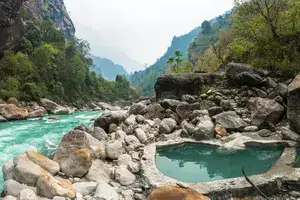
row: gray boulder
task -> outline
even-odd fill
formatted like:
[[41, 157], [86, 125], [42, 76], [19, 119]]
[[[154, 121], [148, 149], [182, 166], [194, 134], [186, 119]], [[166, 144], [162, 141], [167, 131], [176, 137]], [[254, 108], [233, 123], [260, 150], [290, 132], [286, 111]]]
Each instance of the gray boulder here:
[[83, 196], [87, 195], [91, 195], [92, 194], [96, 191], [97, 183], [95, 182], [77, 182], [79, 183], [74, 183], [73, 185], [76, 190], [76, 192], [77, 192], [83, 195]]
[[174, 111], [175, 111], [177, 107], [180, 102], [180, 101], [173, 99], [164, 99], [161, 103], [162, 107], [166, 109], [170, 109]]
[[203, 140], [212, 139], [214, 136], [214, 124], [210, 118], [209, 116], [204, 116], [200, 118], [198, 123], [195, 128], [194, 132], [194, 136], [196, 140]]
[[55, 114], [63, 115], [66, 114], [71, 114], [72, 112], [72, 110], [70, 108], [64, 107], [48, 99], [47, 99], [43, 98], [45, 99], [40, 99], [41, 105], [49, 112]]
[[124, 165], [126, 165], [127, 166], [132, 160], [131, 156], [127, 154], [122, 154], [124, 155], [121, 155], [118, 159], [117, 163], [119, 166]]
[[147, 136], [143, 129], [139, 128], [138, 128], [136, 129], [135, 130], [135, 134], [137, 138], [138, 138], [141, 143], [145, 143], [147, 140]]
[[300, 141], [300, 136], [296, 133], [289, 129], [285, 127], [281, 127], [280, 130], [282, 134], [282, 138], [283, 140], [287, 140]]
[[37, 197], [35, 192], [29, 189], [24, 189], [20, 192], [18, 200], [37, 200]]
[[166, 118], [162, 120], [159, 127], [159, 133], [162, 134], [169, 134], [175, 129], [177, 125], [176, 126], [176, 121], [174, 119], [170, 118]]
[[117, 140], [110, 140], [112, 141], [108, 141], [106, 145], [106, 156], [111, 159], [113, 160], [117, 160], [119, 157], [120, 156], [124, 153], [125, 153], [125, 149], [123, 147], [121, 142]]
[[186, 119], [188, 118], [190, 114], [192, 109], [191, 110], [191, 105], [189, 103], [185, 102], [180, 102], [177, 106], [176, 111], [178, 115], [179, 115], [181, 119]]
[[300, 74], [298, 75], [297, 75], [293, 81], [289, 86], [288, 90], [288, 94], [287, 99], [288, 99], [287, 104], [287, 116], [291, 129], [297, 133], [300, 134]]
[[99, 127], [94, 127], [94, 129], [90, 134], [95, 138], [101, 141], [102, 140], [106, 140], [108, 137], [107, 133], [101, 128]]
[[13, 179], [13, 172], [15, 167], [12, 159], [11, 161], [10, 161], [6, 163], [2, 166], [3, 177], [5, 181], [8, 180]]
[[130, 172], [127, 168], [127, 167], [123, 165], [124, 166], [120, 166], [116, 167], [115, 172], [115, 180], [117, 180], [121, 185], [125, 186], [130, 185], [134, 183], [136, 179], [135, 175]]
[[119, 200], [119, 196], [115, 189], [107, 183], [103, 181], [99, 181], [93, 199], [96, 200]]
[[6, 195], [10, 195], [14, 197], [19, 197], [20, 192], [25, 189], [29, 189], [33, 191], [35, 194], [36, 192], [36, 188], [28, 186], [24, 184], [22, 184], [14, 180], [8, 180], [4, 182], [3, 189], [3, 194]]
[[136, 124], [136, 115], [131, 114], [125, 121], [125, 124], [129, 126], [132, 125]]
[[207, 99], [200, 101], [199, 108], [197, 109], [202, 110], [208, 110], [210, 108], [215, 106], [215, 103], [213, 101], [209, 100], [205, 100]]
[[135, 115], [139, 114], [144, 115], [147, 111], [147, 106], [145, 104], [141, 103], [135, 103], [130, 107], [129, 114], [132, 115], [132, 114]]
[[268, 127], [270, 123], [271, 124], [277, 124], [277, 123], [284, 113], [284, 107], [282, 106], [274, 100], [260, 98], [258, 97], [256, 98], [251, 98], [249, 101], [248, 106], [251, 112], [251, 117], [252, 125], [254, 125], [260, 127]]
[[128, 135], [125, 137], [125, 141], [127, 145], [133, 147], [131, 148], [135, 148], [141, 145], [141, 144], [138, 138], [133, 135]]
[[110, 112], [106, 112], [101, 116], [95, 120], [94, 125], [96, 127], [100, 127], [104, 129], [108, 134], [109, 131], [109, 127], [111, 124], [115, 124], [118, 125], [123, 122], [128, 118], [128, 115], [126, 111], [108, 111]]
[[165, 110], [160, 104], [156, 103], [152, 104], [147, 107], [147, 113], [143, 116], [147, 119], [153, 119], [157, 118], [162, 119], [165, 117]]
[[232, 111], [228, 111], [219, 114], [215, 116], [214, 116], [216, 120], [215, 120], [217, 125], [218, 124], [225, 128], [229, 131], [240, 130], [247, 126], [247, 123], [242, 120], [236, 113], [237, 112]]
[[113, 171], [112, 167], [107, 164], [105, 164], [102, 160], [96, 159], [95, 161], [94, 159], [92, 166], [89, 171], [84, 178], [84, 180], [96, 182], [102, 181], [107, 182], [109, 182], [111, 178], [111, 173], [112, 175]]

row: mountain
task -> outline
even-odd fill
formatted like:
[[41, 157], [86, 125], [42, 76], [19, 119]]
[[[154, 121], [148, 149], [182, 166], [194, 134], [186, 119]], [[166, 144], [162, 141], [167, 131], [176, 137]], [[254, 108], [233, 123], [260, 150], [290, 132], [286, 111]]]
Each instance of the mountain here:
[[93, 61], [94, 65], [92, 68], [92, 70], [96, 72], [99, 76], [100, 75], [109, 80], [114, 81], [117, 75], [127, 75], [127, 73], [123, 66], [116, 64], [112, 61], [108, 59], [104, 58], [97, 57], [95, 56], [91, 56], [91, 57]]
[[175, 51], [180, 51], [186, 56], [187, 56], [188, 50], [190, 45], [193, 40], [193, 39], [197, 37], [201, 31], [201, 27], [198, 27], [186, 34], [179, 37], [174, 37], [172, 41], [171, 45], [163, 56], [157, 60], [158, 61], [146, 69], [142, 71], [136, 72], [130, 75], [129, 78], [130, 82], [138, 89], [141, 90], [143, 95], [146, 96], [150, 96], [154, 93], [153, 89], [157, 78], [165, 73], [166, 73], [166, 69], [165, 65], [167, 61], [170, 57], [174, 56]]

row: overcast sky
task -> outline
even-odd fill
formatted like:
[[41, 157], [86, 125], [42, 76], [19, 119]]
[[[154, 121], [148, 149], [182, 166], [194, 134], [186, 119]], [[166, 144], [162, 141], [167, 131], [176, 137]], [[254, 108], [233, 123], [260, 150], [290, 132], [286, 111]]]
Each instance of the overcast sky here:
[[91, 43], [98, 43], [94, 45], [111, 47], [127, 54], [129, 57], [142, 63], [152, 64], [158, 58], [163, 55], [170, 44], [174, 35], [179, 36], [188, 32], [200, 25], [204, 20], [213, 18], [229, 10], [233, 7], [233, 0], [64, 0], [68, 11], [77, 29], [76, 32], [77, 37], [88, 40]]

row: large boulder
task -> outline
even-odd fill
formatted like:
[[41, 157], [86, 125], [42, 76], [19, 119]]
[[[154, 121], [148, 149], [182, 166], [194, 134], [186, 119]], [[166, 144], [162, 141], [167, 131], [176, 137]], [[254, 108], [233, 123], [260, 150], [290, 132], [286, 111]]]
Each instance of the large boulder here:
[[29, 159], [33, 162], [41, 167], [52, 174], [56, 174], [60, 169], [59, 164], [56, 162], [52, 160], [51, 160], [39, 153], [31, 151], [28, 151], [26, 154]]
[[18, 107], [13, 104], [0, 104], [0, 115], [6, 119], [7, 120], [18, 120], [27, 119], [29, 117], [29, 113], [28, 113], [27, 109], [21, 108]]
[[95, 182], [77, 182], [79, 183], [74, 183], [73, 185], [76, 190], [76, 192], [77, 192], [83, 195], [83, 196], [88, 195], [90, 195], [94, 193], [96, 189], [97, 185], [97, 183]]
[[98, 200], [119, 200], [119, 196], [115, 189], [107, 183], [103, 181], [99, 181], [101, 182], [98, 182], [98, 185], [95, 192], [93, 199]]
[[7, 121], [4, 117], [0, 115], [0, 122], [7, 122]]
[[157, 118], [162, 119], [165, 117], [165, 110], [160, 104], [156, 103], [152, 104], [147, 107], [147, 113], [143, 116], [145, 116], [145, 118], [149, 119], [153, 119]]
[[194, 136], [196, 140], [205, 140], [212, 139], [214, 136], [214, 124], [209, 116], [206, 115], [198, 119], [199, 122], [198, 123], [195, 128], [194, 132]]
[[173, 99], [164, 99], [161, 103], [162, 107], [166, 109], [172, 109], [170, 110], [176, 111], [177, 106], [180, 102], [180, 101]]
[[287, 118], [288, 118], [291, 129], [299, 134], [300, 134], [300, 74], [295, 77], [295, 78], [289, 86], [288, 88], [288, 92], [287, 99], [288, 99], [287, 104]]
[[37, 118], [42, 117], [46, 115], [47, 115], [47, 111], [42, 107], [38, 108], [40, 109], [30, 111], [29, 114], [29, 118]]
[[18, 200], [37, 200], [37, 197], [35, 192], [29, 189], [24, 189], [20, 192]]
[[175, 129], [177, 125], [176, 126], [176, 121], [174, 119], [170, 118], [166, 118], [162, 120], [159, 127], [159, 133], [162, 134], [169, 134]]
[[135, 115], [139, 114], [144, 115], [147, 111], [147, 106], [145, 104], [141, 103], [134, 103], [130, 108], [129, 112], [130, 116], [131, 114]]
[[186, 94], [199, 96], [201, 94], [203, 85], [209, 85], [213, 83], [214, 83], [215, 76], [211, 76], [207, 74], [203, 74], [189, 73], [191, 74], [169, 75], [165, 75], [158, 78], [156, 83], [155, 86], [156, 98], [157, 100], [168, 99], [174, 99], [181, 100], [181, 97]]
[[229, 131], [240, 130], [247, 126], [247, 123], [240, 118], [236, 113], [237, 112], [232, 111], [228, 111], [219, 114], [215, 116], [214, 116], [216, 120], [215, 120], [217, 125], [218, 124], [225, 128]]
[[189, 116], [191, 112], [192, 108], [190, 104], [186, 102], [180, 102], [177, 107], [176, 110], [177, 114], [179, 115], [181, 119], [187, 119]]
[[62, 115], [71, 114], [72, 112], [72, 110], [70, 108], [64, 107], [48, 99], [43, 98], [45, 99], [40, 99], [40, 102], [43, 107], [49, 112], [53, 114], [57, 114]]
[[96, 159], [95, 161], [94, 159], [92, 166], [89, 171], [84, 178], [84, 180], [97, 182], [102, 181], [109, 182], [111, 178], [111, 174], [113, 173], [113, 169], [109, 165], [104, 163], [102, 160]]
[[74, 198], [76, 195], [76, 191], [73, 185], [67, 180], [59, 179], [55, 178], [49, 174], [44, 174], [39, 177], [37, 184], [37, 193], [39, 196], [46, 197], [51, 199], [55, 196], [61, 196], [69, 198]]
[[112, 141], [108, 141], [106, 145], [106, 156], [111, 159], [113, 160], [117, 160], [119, 157], [120, 156], [124, 153], [125, 153], [125, 149], [123, 147], [121, 142], [117, 140], [110, 140]]
[[165, 200], [170, 199], [182, 200], [210, 200], [210, 198], [206, 197], [199, 193], [194, 190], [187, 188], [178, 187], [172, 186], [165, 186], [154, 190], [148, 197], [147, 200]]
[[284, 113], [284, 107], [274, 100], [261, 98], [259, 97], [255, 97], [257, 98], [250, 98], [248, 106], [251, 112], [251, 124], [259, 127], [268, 127], [269, 124], [277, 124], [277, 123]]
[[121, 185], [125, 186], [130, 185], [134, 183], [136, 179], [135, 175], [130, 172], [127, 168], [128, 167], [123, 165], [121, 166], [116, 167], [115, 172], [115, 178]]
[[80, 177], [84, 176], [88, 171], [92, 164], [93, 156], [92, 148], [99, 155], [103, 150], [102, 143], [99, 143], [99, 146], [95, 146], [94, 140], [97, 140], [90, 135], [82, 131], [78, 130], [74, 130], [65, 135], [64, 136], [54, 156], [53, 160], [59, 163], [61, 170], [65, 173], [69, 175]]
[[95, 120], [94, 125], [96, 127], [100, 127], [104, 129], [108, 134], [109, 131], [109, 127], [111, 124], [115, 124], [118, 125], [123, 122], [128, 118], [128, 115], [126, 111], [108, 111], [110, 112], [106, 112], [97, 119]]
[[14, 180], [8, 180], [4, 182], [3, 189], [3, 194], [6, 195], [10, 195], [16, 197], [18, 197], [21, 191], [25, 189], [29, 189], [36, 193], [36, 188], [28, 186], [24, 184], [22, 184]]

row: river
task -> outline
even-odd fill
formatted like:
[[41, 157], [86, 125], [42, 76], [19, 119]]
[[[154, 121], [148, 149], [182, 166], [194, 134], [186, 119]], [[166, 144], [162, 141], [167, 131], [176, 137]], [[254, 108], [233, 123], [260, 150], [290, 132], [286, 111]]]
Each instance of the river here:
[[[63, 136], [77, 126], [81, 124], [90, 125], [92, 124], [91, 119], [95, 119], [101, 115], [101, 112], [97, 111], [92, 112], [82, 112], [74, 113], [71, 115], [58, 116], [61, 120], [53, 121], [48, 120], [48, 116], [38, 119], [31, 119], [20, 121], [15, 121], [0, 123], [0, 164], [1, 168], [7, 162], [11, 160], [16, 156], [24, 153], [29, 150], [33, 150], [38, 151], [47, 156], [51, 158]], [[4, 180], [2, 172], [1, 170], [0, 177], [0, 193], [2, 189]]]

